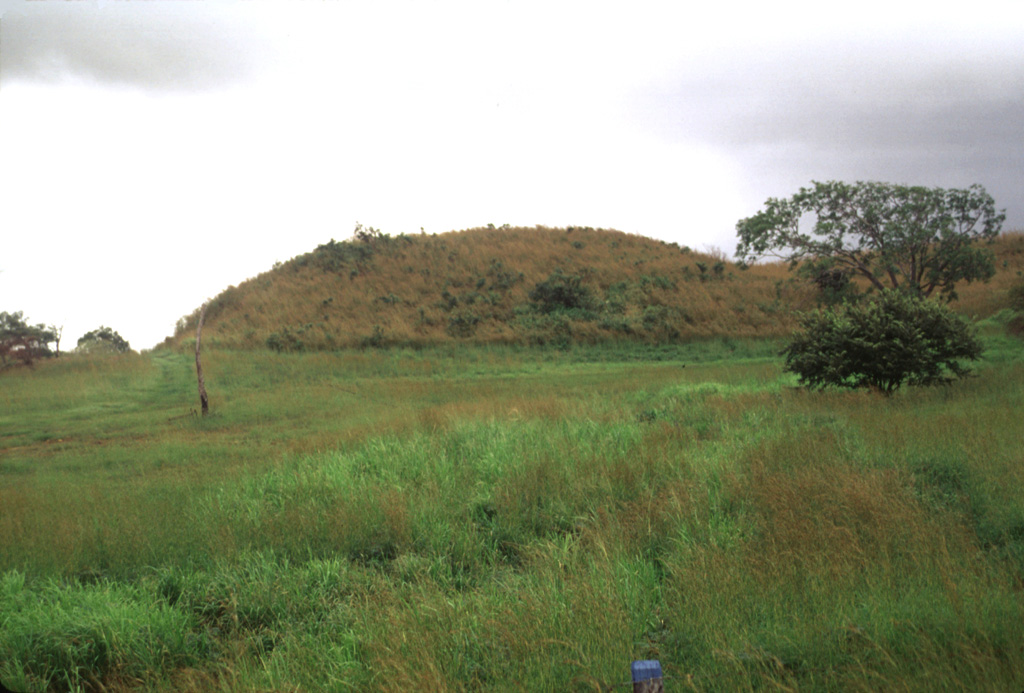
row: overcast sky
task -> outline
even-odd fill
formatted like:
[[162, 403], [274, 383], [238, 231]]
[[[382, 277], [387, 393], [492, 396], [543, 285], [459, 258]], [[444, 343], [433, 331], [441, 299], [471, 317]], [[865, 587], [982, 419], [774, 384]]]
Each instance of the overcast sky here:
[[116, 2], [3, 0], [0, 27], [0, 311], [22, 310], [33, 321], [64, 325], [64, 347], [100, 324], [112, 326], [136, 348], [149, 348], [172, 332], [177, 319], [224, 289], [328, 240], [349, 238], [357, 221], [388, 233], [437, 232], [487, 225], [603, 226], [707, 249], [735, 250], [735, 224], [773, 196], [787, 197], [813, 180], [873, 180], [942, 187], [982, 184], [1009, 215], [1004, 228], [1024, 230], [1024, 2], [743, 3], [597, 2]]

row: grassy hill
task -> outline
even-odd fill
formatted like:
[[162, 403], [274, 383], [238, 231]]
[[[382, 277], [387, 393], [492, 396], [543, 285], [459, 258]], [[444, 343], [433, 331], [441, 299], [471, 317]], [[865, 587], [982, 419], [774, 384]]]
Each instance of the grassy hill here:
[[[622, 340], [664, 343], [712, 337], [786, 336], [794, 327], [793, 311], [810, 308], [818, 301], [815, 289], [797, 278], [781, 263], [769, 263], [742, 270], [719, 253], [703, 253], [673, 244], [612, 230], [584, 228], [482, 228], [436, 235], [386, 235], [357, 226], [356, 235], [341, 243], [333, 240], [223, 292], [210, 303], [204, 333], [209, 344], [232, 348], [269, 348], [283, 352], [365, 346], [442, 344], [447, 342], [489, 344], [544, 344], [589, 343]], [[1005, 305], [1005, 291], [1024, 264], [1024, 237], [1014, 233], [996, 242], [1000, 270], [993, 284], [964, 286], [957, 308], [969, 315], [988, 316]], [[194, 336], [198, 311], [180, 321], [176, 333], [162, 346], [180, 346]]]
[[[776, 287], [787, 275], [780, 266], [764, 266], [743, 273], [722, 258], [616, 230], [537, 228], [472, 229], [438, 235], [401, 235], [391, 238], [368, 230], [345, 242], [330, 242], [222, 293], [211, 303], [204, 332], [214, 344], [246, 348], [270, 346], [286, 350], [335, 348], [375, 344], [423, 345], [451, 342], [542, 344], [570, 341], [589, 342], [622, 339], [655, 341], [729, 334], [737, 336], [784, 334], [793, 326], [787, 311], [780, 311], [781, 302], [793, 300], [792, 289]], [[556, 302], [560, 288], [569, 293], [555, 310], [529, 298], [538, 285], [552, 280]], [[194, 335], [197, 312], [180, 323], [172, 344]]]

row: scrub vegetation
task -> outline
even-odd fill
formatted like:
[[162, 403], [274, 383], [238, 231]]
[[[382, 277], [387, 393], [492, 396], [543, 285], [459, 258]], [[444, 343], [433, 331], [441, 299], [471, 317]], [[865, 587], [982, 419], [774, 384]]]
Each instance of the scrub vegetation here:
[[[727, 260], [725, 253], [712, 247], [701, 251], [613, 230], [582, 228], [482, 228], [436, 235], [419, 234], [391, 236], [359, 226], [347, 241], [331, 241], [227, 290], [210, 301], [204, 328], [204, 343], [215, 347], [293, 352], [401, 346], [417, 348], [446, 344], [566, 346], [615, 342], [661, 344], [717, 337], [744, 338], [786, 338], [797, 326], [795, 311], [807, 311], [870, 285], [865, 279], [843, 275], [839, 290], [822, 275], [793, 274], [783, 262], [739, 266]], [[953, 309], [968, 317], [988, 315], [1005, 306], [1007, 291], [1024, 264], [1024, 234], [1003, 234], [992, 243], [998, 272], [988, 281], [960, 285]], [[198, 310], [182, 319], [163, 348], [190, 349], [199, 315]]]
[[[359, 226], [347, 241], [332, 241], [222, 293], [210, 303], [203, 337], [212, 345], [234, 348], [265, 348], [285, 352], [388, 346], [418, 347], [448, 343], [565, 346], [571, 343], [637, 342], [659, 343], [720, 336], [745, 337], [784, 336], [795, 327], [790, 308], [814, 306], [815, 294], [804, 281], [792, 281], [783, 264], [766, 264], [742, 271], [715, 248], [703, 252], [613, 230], [582, 228], [485, 228], [435, 235], [418, 234], [391, 236]], [[176, 333], [164, 346], [181, 347], [194, 337], [199, 311], [180, 320]]]
[[[985, 348], [972, 376], [941, 387], [878, 392], [801, 389], [779, 357], [794, 306], [779, 308], [788, 326], [753, 338], [743, 317], [704, 339], [652, 337], [655, 331], [589, 343], [571, 311], [594, 311], [609, 295], [596, 276], [570, 264], [507, 273], [519, 317], [566, 316], [573, 337], [550, 349], [531, 339], [484, 339], [503, 330], [481, 317], [471, 338], [434, 325], [431, 340], [387, 348], [398, 323], [380, 326], [380, 341], [346, 349], [268, 348], [264, 343], [282, 315], [268, 297], [329, 281], [379, 282], [385, 266], [352, 278], [314, 265], [284, 267], [217, 299], [204, 328], [204, 369], [212, 403], [209, 417], [195, 415], [195, 372], [186, 329], [164, 349], [149, 353], [75, 354], [0, 373], [0, 682], [15, 691], [600, 690], [627, 680], [632, 659], [660, 659], [670, 690], [1019, 690], [1024, 684], [1024, 460], [1021, 454], [1024, 364], [1018, 335], [1021, 236], [999, 240], [996, 276], [983, 295], [966, 286], [953, 308], [974, 319]], [[652, 272], [710, 301], [753, 296], [751, 285], [775, 286], [813, 307], [816, 295], [774, 267], [713, 270], [706, 281]], [[266, 299], [266, 323], [236, 323], [257, 304]], [[245, 329], [263, 330], [246, 351]], [[677, 263], [703, 257], [673, 249]], [[579, 234], [585, 248], [603, 235]]]

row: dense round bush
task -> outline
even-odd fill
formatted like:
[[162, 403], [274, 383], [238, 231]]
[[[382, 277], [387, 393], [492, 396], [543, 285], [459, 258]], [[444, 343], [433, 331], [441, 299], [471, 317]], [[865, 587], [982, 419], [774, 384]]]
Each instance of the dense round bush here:
[[838, 309], [819, 310], [800, 316], [802, 330], [782, 352], [786, 356], [785, 370], [796, 373], [802, 384], [812, 388], [835, 386], [857, 388], [871, 386], [889, 395], [904, 384], [925, 385], [945, 383], [970, 373], [960, 360], [976, 360], [982, 352], [982, 345], [973, 328], [944, 305], [904, 292], [886, 289], [870, 300]]

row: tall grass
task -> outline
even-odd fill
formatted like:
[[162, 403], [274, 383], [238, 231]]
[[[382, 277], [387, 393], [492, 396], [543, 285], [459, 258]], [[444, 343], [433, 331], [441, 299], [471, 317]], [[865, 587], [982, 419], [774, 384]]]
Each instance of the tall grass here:
[[[798, 391], [765, 345], [718, 342], [653, 361], [624, 361], [613, 348], [545, 353], [511, 348], [279, 355], [212, 351], [206, 371], [215, 413], [204, 420], [186, 416], [193, 386], [187, 358], [166, 353], [94, 367], [72, 362], [40, 368], [34, 376], [65, 388], [66, 405], [48, 410], [32, 380], [5, 379], [4, 456], [0, 462], [0, 614], [0, 681], [25, 690], [379, 690], [595, 690], [626, 681], [631, 659], [658, 658], [673, 690], [1013, 690], [1024, 678], [1024, 532], [1019, 419], [1024, 380], [1018, 345], [1005, 344], [974, 378], [941, 389], [904, 391], [889, 399], [864, 392]], [[117, 415], [103, 415], [105, 401], [121, 400]], [[90, 411], [91, 429], [77, 416]]]

